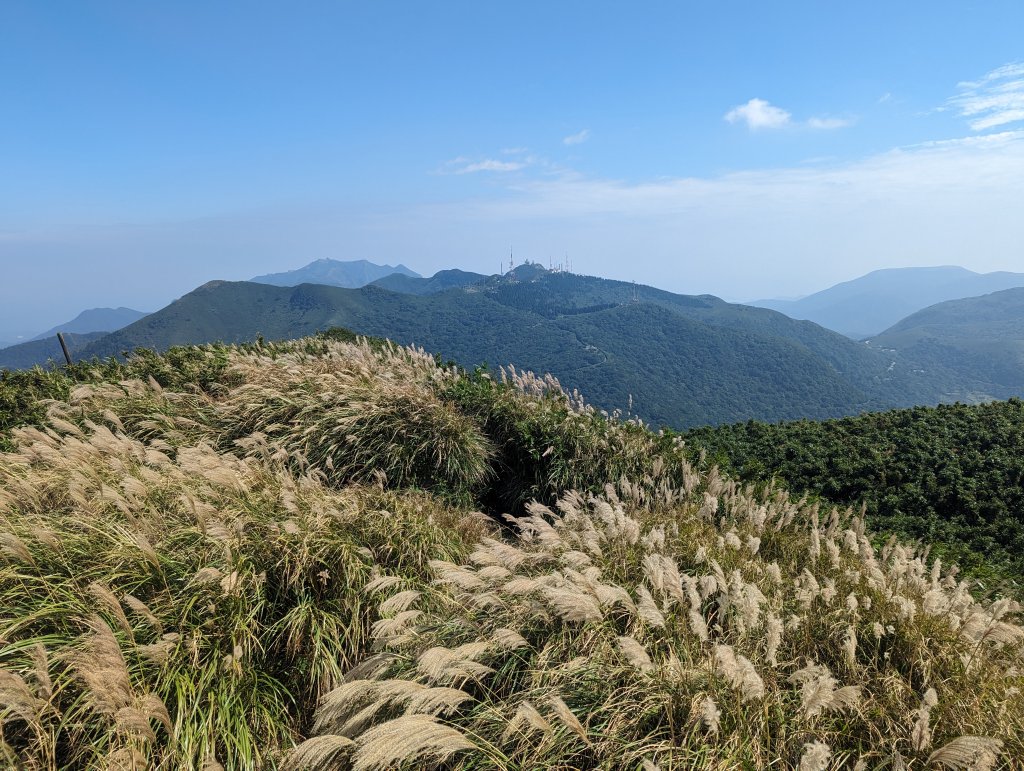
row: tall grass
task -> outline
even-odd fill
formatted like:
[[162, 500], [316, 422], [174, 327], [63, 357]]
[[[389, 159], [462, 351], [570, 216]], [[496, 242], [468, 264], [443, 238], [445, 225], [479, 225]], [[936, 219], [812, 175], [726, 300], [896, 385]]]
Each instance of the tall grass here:
[[[829, 511], [823, 524], [814, 508], [792, 506], [782, 495], [762, 498], [707, 474], [700, 494], [646, 506], [615, 489], [586, 500], [572, 492], [559, 501], [557, 512], [535, 505], [516, 543], [484, 539], [463, 563], [436, 561], [434, 586], [418, 599], [415, 626], [383, 634], [384, 649], [395, 655], [376, 681], [460, 689], [467, 696], [445, 722], [475, 746], [459, 750], [462, 766], [476, 768], [740, 768], [923, 767], [936, 752], [966, 736], [983, 738], [978, 752], [958, 767], [982, 768], [987, 758], [1016, 769], [1024, 755], [1024, 676], [1020, 670], [1024, 638], [1017, 604], [1007, 600], [978, 604], [962, 582], [898, 543], [877, 552], [864, 532], [863, 521], [849, 512]], [[414, 706], [377, 702], [371, 722], [320, 721], [323, 732], [341, 731], [359, 757], [363, 731], [398, 730]]]
[[[855, 513], [796, 503], [782, 489], [740, 487], [712, 467], [690, 466], [678, 441], [653, 434], [637, 422], [602, 416], [550, 380], [510, 370], [504, 383], [446, 368], [418, 350], [322, 338], [283, 344], [183, 349], [175, 359], [145, 355], [31, 397], [31, 414], [11, 424], [0, 474], [0, 758], [18, 768], [476, 768], [1022, 768], [1024, 744], [1021, 607], [1007, 599], [977, 600], [952, 571], [894, 540], [879, 550]], [[475, 508], [511, 516], [500, 528]]]
[[[129, 754], [137, 767], [198, 768], [210, 758], [236, 770], [270, 764], [310, 722], [314, 705], [370, 649], [377, 613], [360, 588], [382, 571], [413, 581], [425, 574], [427, 562], [441, 553], [457, 558], [466, 551], [462, 533], [479, 531], [480, 524], [424, 495], [391, 493], [367, 488], [332, 489], [315, 476], [290, 474], [290, 458], [256, 460], [217, 453], [208, 445], [160, 448], [91, 422], [62, 434], [25, 428], [14, 431], [18, 449], [0, 463], [0, 530], [6, 559], [0, 570], [0, 665], [11, 683], [24, 683], [32, 698], [14, 710], [9, 699], [3, 704], [7, 755], [48, 768], [100, 767]], [[41, 691], [36, 656], [43, 650], [51, 685]], [[97, 657], [106, 661], [98, 671], [88, 669]]]

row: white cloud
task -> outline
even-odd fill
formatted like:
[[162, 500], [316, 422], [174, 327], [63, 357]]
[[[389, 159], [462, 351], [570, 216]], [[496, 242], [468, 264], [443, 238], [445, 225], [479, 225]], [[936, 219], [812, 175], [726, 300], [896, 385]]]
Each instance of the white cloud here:
[[787, 111], [775, 106], [764, 100], [757, 98], [752, 98], [746, 104], [735, 107], [723, 117], [730, 123], [745, 122], [750, 130], [783, 128], [791, 124], [791, 114]]
[[570, 146], [574, 145], [581, 144], [589, 139], [591, 133], [589, 129], [586, 128], [578, 132], [570, 135], [563, 138], [563, 144]]
[[600, 275], [641, 281], [680, 291], [707, 291], [739, 297], [761, 296], [785, 290], [794, 295], [891, 265], [965, 264], [975, 270], [1007, 270], [1019, 265], [1019, 245], [1024, 239], [1024, 129], [906, 146], [851, 162], [830, 162], [702, 177], [681, 177], [632, 183], [565, 172], [558, 176], [517, 177], [495, 196], [432, 208], [428, 220], [461, 233], [519, 232], [539, 252], [565, 244], [581, 258], [580, 269]]
[[495, 159], [485, 159], [478, 161], [471, 161], [462, 157], [451, 160], [446, 165], [450, 172], [456, 174], [463, 174], [481, 172], [495, 172], [499, 173], [517, 171], [526, 167], [526, 163], [518, 161], [503, 161]]
[[830, 130], [842, 128], [849, 126], [852, 122], [850, 120], [837, 118], [823, 118], [813, 117], [806, 123], [811, 129]]
[[948, 100], [949, 104], [958, 110], [960, 115], [968, 119], [968, 123], [972, 130], [979, 131], [1024, 121], [1024, 63], [1011, 63], [998, 68], [988, 73], [979, 80], [958, 83], [960, 93]]

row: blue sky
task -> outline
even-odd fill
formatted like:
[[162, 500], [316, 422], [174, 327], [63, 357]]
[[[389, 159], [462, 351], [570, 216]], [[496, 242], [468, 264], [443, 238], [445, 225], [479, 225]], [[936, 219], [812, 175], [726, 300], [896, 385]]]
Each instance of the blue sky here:
[[79, 2], [7, 0], [0, 13], [0, 341], [40, 331], [94, 305], [155, 309], [210, 278], [243, 279], [326, 257], [403, 263], [425, 274], [450, 266], [494, 273], [512, 244], [518, 259], [570, 256], [576, 271], [735, 299], [800, 295], [884, 266], [959, 264], [981, 271], [1024, 268], [1024, 3], [997, 2], [442, 3]]

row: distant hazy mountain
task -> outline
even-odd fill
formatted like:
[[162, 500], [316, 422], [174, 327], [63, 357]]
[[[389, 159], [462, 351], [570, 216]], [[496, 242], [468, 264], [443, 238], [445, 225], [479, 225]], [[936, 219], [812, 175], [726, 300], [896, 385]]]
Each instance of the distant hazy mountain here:
[[759, 300], [749, 304], [779, 311], [795, 319], [807, 319], [858, 340], [876, 335], [910, 314], [939, 302], [981, 295], [1005, 289], [1024, 286], [1024, 273], [997, 272], [981, 274], [959, 267], [958, 266], [888, 269], [875, 271], [852, 281], [844, 282], [796, 301], [776, 300]]
[[425, 295], [434, 294], [448, 289], [467, 286], [483, 281], [487, 276], [481, 274], [453, 269], [436, 272], [431, 278], [416, 277], [399, 273], [395, 273], [373, 281], [372, 285], [398, 292], [417, 295]]
[[297, 286], [304, 283], [319, 284], [347, 288], [357, 288], [393, 274], [399, 274], [415, 278], [420, 278], [419, 274], [400, 264], [396, 266], [374, 264], [365, 260], [347, 261], [340, 261], [329, 259], [319, 259], [299, 269], [285, 272], [264, 275], [253, 278], [253, 282], [278, 286]]
[[[0, 349], [0, 369], [28, 369], [37, 365], [45, 365], [49, 362], [64, 364], [65, 360], [58, 341], [54, 335]], [[80, 358], [76, 355], [87, 345], [106, 336], [109, 333], [100, 331], [83, 334], [65, 333], [65, 340], [74, 360]]]
[[920, 367], [930, 368], [933, 374], [952, 380], [970, 377], [978, 381], [983, 394], [993, 398], [1005, 398], [1024, 395], [1024, 288], [1014, 288], [980, 296], [939, 303], [911, 315], [870, 340], [871, 348], [895, 350], [902, 357], [914, 359]]
[[945, 400], [928, 379], [917, 376], [899, 356], [873, 349], [806, 321], [795, 321], [774, 311], [728, 303], [711, 296], [683, 296], [644, 286], [543, 270], [537, 266], [523, 266], [508, 274], [427, 295], [400, 293], [374, 286], [352, 289], [307, 284], [288, 288], [245, 282], [210, 282], [148, 317], [88, 345], [79, 355], [115, 355], [138, 346], [164, 349], [175, 344], [301, 337], [332, 326], [421, 346], [467, 366], [508, 364], [556, 375], [569, 388], [578, 388], [595, 404], [608, 409], [628, 407], [631, 396], [634, 411], [650, 422], [678, 427], [751, 419], [817, 418], [857, 413], [869, 409]]
[[147, 313], [120, 306], [119, 308], [99, 308], [89, 309], [82, 312], [72, 320], [57, 326], [31, 339], [35, 341], [41, 340], [55, 336], [58, 332], [84, 334], [95, 332], [112, 332], [120, 329], [144, 317]]

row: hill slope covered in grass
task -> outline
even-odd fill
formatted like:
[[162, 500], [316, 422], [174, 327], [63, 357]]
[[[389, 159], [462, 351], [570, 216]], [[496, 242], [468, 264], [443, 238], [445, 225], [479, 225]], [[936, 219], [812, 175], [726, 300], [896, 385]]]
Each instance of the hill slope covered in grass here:
[[318, 338], [284, 344], [189, 349], [64, 372], [8, 375], [0, 387], [33, 383], [42, 399], [6, 416], [8, 450], [0, 458], [0, 686], [1, 752], [9, 764], [40, 768], [669, 769], [880, 767], [1019, 768], [1024, 746], [1021, 608], [1012, 600], [976, 600], [965, 582], [896, 541], [876, 549], [863, 520], [850, 511], [795, 501], [781, 488], [739, 485], [709, 465], [689, 463], [683, 442], [632, 423], [606, 419], [547, 379], [512, 372], [505, 383], [445, 366], [415, 350]]

